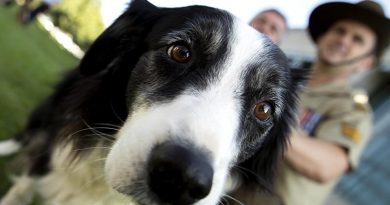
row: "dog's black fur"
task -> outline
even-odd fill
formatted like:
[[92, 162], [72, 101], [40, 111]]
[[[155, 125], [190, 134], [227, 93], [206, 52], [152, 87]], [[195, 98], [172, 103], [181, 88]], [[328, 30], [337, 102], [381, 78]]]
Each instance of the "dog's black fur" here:
[[[71, 157], [75, 164], [91, 151], [87, 148], [95, 147], [100, 142], [110, 147], [118, 128], [122, 127], [127, 118], [139, 105], [133, 103], [143, 88], [150, 88], [146, 93], [147, 104], [171, 101], [189, 87], [193, 87], [199, 90], [205, 89], [213, 79], [217, 79], [220, 72], [217, 65], [225, 61], [224, 57], [229, 53], [228, 40], [233, 28], [227, 23], [232, 21], [231, 16], [225, 12], [205, 7], [187, 7], [179, 9], [158, 8], [142, 0], [135, 0], [126, 12], [117, 19], [92, 45], [83, 58], [78, 68], [69, 72], [62, 82], [56, 87], [55, 93], [51, 96], [33, 112], [25, 129], [14, 138], [32, 151], [29, 155], [30, 163], [27, 168], [29, 176], [42, 177], [51, 172], [52, 153], [55, 147], [65, 143], [73, 143], [75, 150]], [[290, 126], [294, 124], [298, 90], [306, 75], [297, 71], [288, 70], [285, 56], [273, 45], [269, 41], [265, 41], [268, 52], [261, 54], [258, 64], [249, 65], [248, 71], [244, 78], [244, 89], [239, 98], [242, 103], [239, 127], [238, 140], [240, 151], [235, 167], [240, 167], [238, 172], [234, 166], [232, 170], [242, 178], [244, 184], [255, 184], [263, 189], [269, 189], [275, 172], [274, 168], [280, 154], [286, 144]], [[174, 64], [164, 54], [166, 46], [160, 36], [188, 25], [189, 19], [198, 19], [206, 34], [199, 34], [203, 38], [192, 39], [193, 61], [187, 64]], [[275, 102], [275, 109], [280, 109], [280, 115], [275, 114], [270, 122], [264, 123], [251, 120], [253, 104], [266, 96]], [[216, 49], [206, 49], [214, 30], [214, 23], [208, 23], [209, 18], [225, 26], [216, 32], [225, 34]], [[267, 67], [267, 71], [260, 82], [258, 67]], [[178, 44], [185, 44], [189, 41], [180, 39]], [[96, 133], [109, 139], [94, 137]], [[282, 92], [273, 92], [276, 87]], [[258, 133], [267, 133], [266, 137]], [[261, 83], [261, 88], [254, 86]]]

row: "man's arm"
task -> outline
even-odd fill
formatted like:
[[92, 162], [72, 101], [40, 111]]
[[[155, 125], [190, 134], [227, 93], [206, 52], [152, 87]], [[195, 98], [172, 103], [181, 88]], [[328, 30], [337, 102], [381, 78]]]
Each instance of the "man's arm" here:
[[347, 150], [339, 145], [319, 139], [308, 137], [306, 132], [302, 130], [295, 130], [292, 135], [285, 156], [288, 164], [295, 170], [308, 178], [321, 183], [325, 183], [335, 179], [344, 173], [349, 169], [349, 163], [347, 154]]

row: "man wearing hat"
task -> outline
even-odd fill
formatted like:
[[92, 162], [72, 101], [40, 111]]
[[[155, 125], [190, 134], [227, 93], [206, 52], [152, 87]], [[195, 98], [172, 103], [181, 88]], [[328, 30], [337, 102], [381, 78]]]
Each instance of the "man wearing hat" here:
[[369, 138], [372, 121], [371, 111], [366, 98], [357, 98], [356, 91], [349, 87], [348, 80], [353, 75], [368, 70], [378, 62], [389, 42], [390, 34], [390, 19], [386, 18], [380, 5], [372, 1], [362, 1], [355, 4], [340, 2], [325, 3], [315, 8], [310, 17], [308, 30], [317, 47], [317, 59], [312, 66], [312, 73], [301, 96], [300, 114], [299, 118], [300, 126], [294, 130], [290, 139], [290, 143], [278, 168], [275, 180], [275, 195], [264, 193], [251, 187], [247, 187], [234, 196], [244, 204], [255, 205], [322, 205], [341, 175], [357, 167], [358, 160]]

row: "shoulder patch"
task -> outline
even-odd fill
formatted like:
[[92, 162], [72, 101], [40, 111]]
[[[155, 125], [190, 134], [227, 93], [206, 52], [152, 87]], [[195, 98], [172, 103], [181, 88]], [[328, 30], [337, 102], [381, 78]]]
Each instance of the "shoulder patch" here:
[[345, 123], [342, 126], [342, 134], [347, 137], [349, 138], [356, 143], [359, 143], [361, 139], [361, 135], [358, 129], [355, 128]]

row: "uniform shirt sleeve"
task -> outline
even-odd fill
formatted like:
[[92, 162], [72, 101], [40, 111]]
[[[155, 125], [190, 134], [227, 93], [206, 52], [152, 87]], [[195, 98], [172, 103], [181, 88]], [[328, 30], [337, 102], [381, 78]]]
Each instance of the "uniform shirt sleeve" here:
[[326, 140], [338, 144], [347, 149], [349, 161], [352, 169], [357, 167], [360, 156], [370, 137], [372, 126], [372, 117], [371, 110], [368, 105], [364, 109], [360, 108], [356, 108], [349, 112], [339, 115], [331, 117], [331, 116], [321, 122], [316, 131], [314, 137]]

